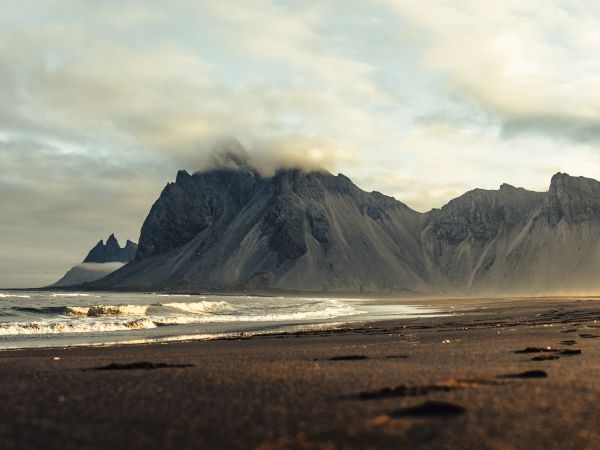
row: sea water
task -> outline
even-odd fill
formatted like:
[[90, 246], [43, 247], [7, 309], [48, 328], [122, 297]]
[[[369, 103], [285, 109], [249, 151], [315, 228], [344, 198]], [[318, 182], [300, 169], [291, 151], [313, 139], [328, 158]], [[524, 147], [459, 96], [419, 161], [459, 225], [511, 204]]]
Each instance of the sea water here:
[[187, 295], [151, 293], [72, 292], [52, 291], [0, 291], [0, 349], [17, 348], [108, 344], [196, 339], [209, 339], [230, 336], [329, 328], [352, 322], [385, 318], [398, 318], [440, 314], [437, 310], [419, 306], [393, 305], [383, 307], [375, 301], [371, 302], [366, 299], [343, 299], [331, 298]]

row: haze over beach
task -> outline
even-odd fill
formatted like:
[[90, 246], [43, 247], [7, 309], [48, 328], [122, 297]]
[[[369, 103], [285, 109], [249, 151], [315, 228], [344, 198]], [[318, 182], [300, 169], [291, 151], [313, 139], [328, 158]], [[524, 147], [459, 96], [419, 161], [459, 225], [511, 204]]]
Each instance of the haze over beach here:
[[0, 332], [0, 447], [8, 449], [160, 449], [173, 448], [250, 449], [599, 449], [598, 313], [600, 309], [600, 84], [600, 6], [591, 0], [563, 1], [326, 0], [319, 2], [284, 0], [146, 2], [139, 0], [25, 0], [4, 5], [0, 19]]

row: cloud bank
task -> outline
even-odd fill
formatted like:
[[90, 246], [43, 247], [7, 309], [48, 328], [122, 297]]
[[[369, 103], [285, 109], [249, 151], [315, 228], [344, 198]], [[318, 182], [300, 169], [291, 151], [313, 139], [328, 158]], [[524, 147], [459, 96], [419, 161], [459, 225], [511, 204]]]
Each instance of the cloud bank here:
[[504, 136], [509, 137], [523, 133], [531, 133], [580, 142], [598, 141], [600, 128], [600, 62], [596, 56], [600, 46], [598, 27], [600, 7], [596, 1], [565, 2], [559, 0], [523, 2], [514, 0], [498, 2], [480, 2], [473, 0], [415, 2], [411, 0], [390, 0], [389, 3], [401, 17], [422, 33], [427, 43], [422, 59], [425, 66], [442, 73], [448, 90], [457, 98], [482, 108], [493, 118], [501, 122]]

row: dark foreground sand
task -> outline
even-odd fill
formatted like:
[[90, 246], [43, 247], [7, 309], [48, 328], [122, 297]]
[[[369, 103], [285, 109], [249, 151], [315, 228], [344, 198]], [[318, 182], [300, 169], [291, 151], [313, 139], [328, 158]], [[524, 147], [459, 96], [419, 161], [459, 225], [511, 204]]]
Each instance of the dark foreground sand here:
[[[470, 302], [474, 310], [449, 317], [357, 325], [343, 331], [229, 340], [113, 347], [8, 351], [0, 353], [0, 449], [145, 449], [297, 448], [566, 449], [600, 448], [600, 321], [600, 300], [538, 299], [502, 302]], [[527, 347], [552, 348], [553, 352], [514, 353]], [[136, 364], [141, 361], [169, 367]], [[89, 370], [108, 366], [107, 370]]]

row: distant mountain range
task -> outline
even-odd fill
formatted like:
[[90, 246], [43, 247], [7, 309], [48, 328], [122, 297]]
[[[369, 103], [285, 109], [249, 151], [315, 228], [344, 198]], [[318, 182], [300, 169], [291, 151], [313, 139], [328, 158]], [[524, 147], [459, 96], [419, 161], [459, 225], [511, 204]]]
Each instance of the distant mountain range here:
[[297, 170], [280, 170], [272, 176], [264, 176], [238, 158], [231, 158], [225, 166], [191, 175], [184, 171], [179, 171], [175, 182], [166, 186], [145, 220], [134, 261], [92, 285], [96, 288], [111, 289], [201, 291], [281, 291], [357, 293], [394, 293], [410, 295], [484, 295], [586, 293], [600, 291], [600, 183], [591, 179], [559, 173], [553, 177], [548, 192], [533, 192], [504, 184], [497, 190], [475, 189], [430, 212], [420, 214], [398, 200], [379, 193], [362, 191], [343, 175]]
[[98, 280], [122, 267], [128, 262], [134, 259], [137, 249], [137, 244], [127, 240], [125, 247], [121, 248], [118, 241], [112, 233], [105, 244], [103, 240], [99, 241], [95, 247], [90, 251], [82, 263], [73, 267], [57, 282], [52, 285], [54, 287], [65, 287], [83, 284]]

